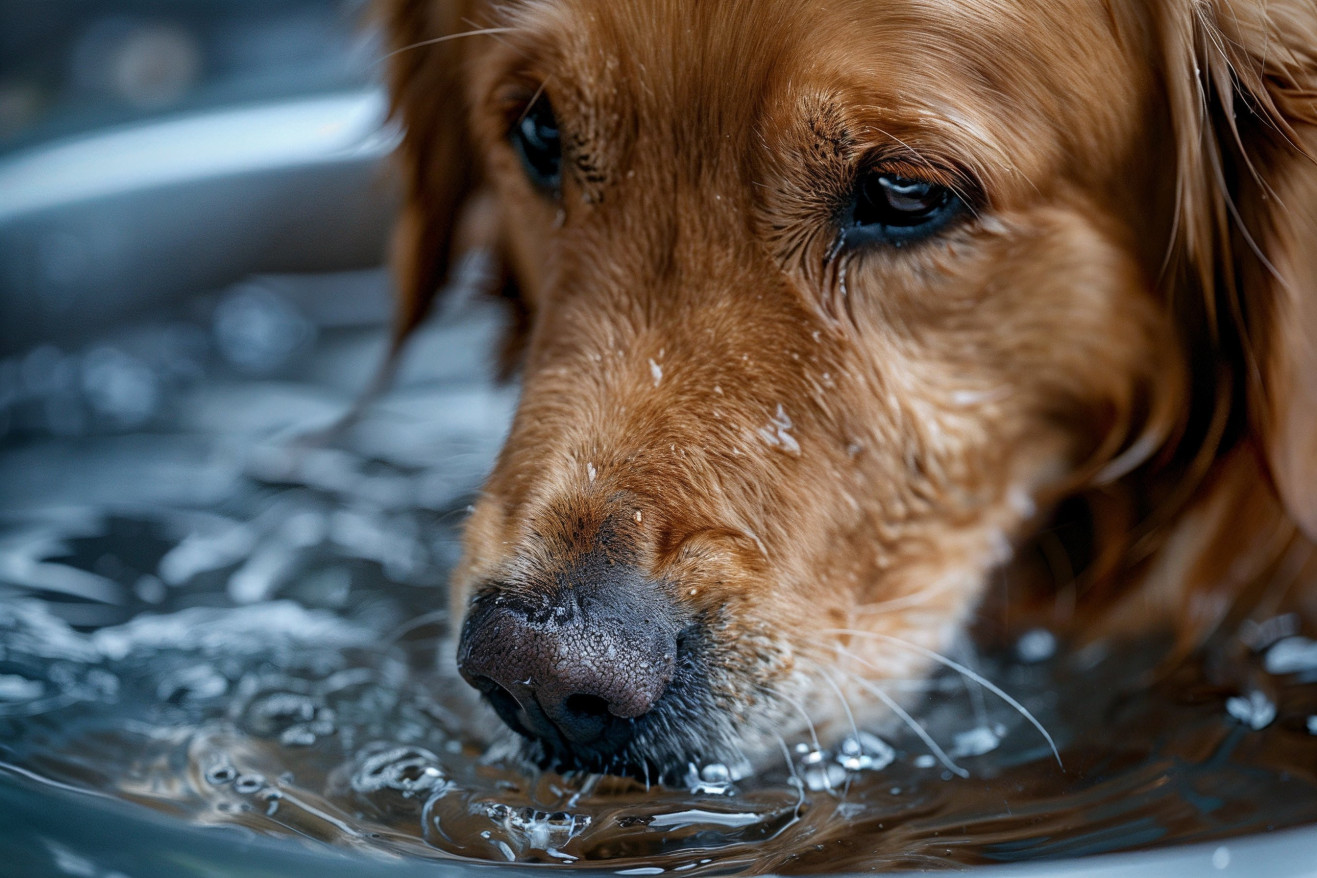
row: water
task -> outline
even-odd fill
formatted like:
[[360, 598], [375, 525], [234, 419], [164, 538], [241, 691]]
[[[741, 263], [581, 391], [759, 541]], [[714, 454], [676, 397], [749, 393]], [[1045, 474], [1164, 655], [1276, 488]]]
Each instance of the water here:
[[[355, 315], [320, 304], [314, 279], [257, 279], [155, 323], [119, 329], [74, 350], [45, 346], [0, 361], [0, 487], [0, 787], [93, 791], [193, 825], [226, 827], [389, 857], [605, 868], [625, 874], [727, 874], [948, 867], [1079, 855], [1214, 840], [1317, 822], [1317, 659], [1310, 633], [1285, 616], [1224, 635], [1206, 657], [1163, 666], [1164, 646], [1155, 640], [1076, 650], [1035, 626], [956, 655], [1028, 708], [1057, 741], [1060, 764], [1040, 731], [996, 694], [948, 669], [931, 680], [917, 713], [936, 749], [908, 729], [862, 729], [829, 749], [796, 740], [768, 766], [692, 765], [679, 788], [647, 788], [634, 780], [539, 773], [521, 765], [505, 731], [453, 672], [443, 581], [457, 554], [457, 530], [504, 431], [516, 392], [487, 380], [497, 315], [469, 304], [419, 341], [393, 392], [338, 442], [306, 438], [344, 412], [382, 348], [383, 280], [369, 273], [354, 280], [380, 304]], [[65, 874], [102, 874], [83, 855], [51, 843], [32, 856]]]

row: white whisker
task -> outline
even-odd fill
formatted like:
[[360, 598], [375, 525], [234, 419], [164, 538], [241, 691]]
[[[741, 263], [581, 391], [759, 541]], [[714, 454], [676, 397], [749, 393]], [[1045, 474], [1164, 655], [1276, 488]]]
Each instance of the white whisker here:
[[446, 622], [448, 617], [448, 610], [436, 610], [413, 618], [398, 627], [385, 638], [385, 642], [390, 645], [394, 644], [403, 637], [412, 632], [433, 623]]
[[[978, 673], [960, 663], [919, 645], [886, 634], [846, 629], [825, 629], [830, 632], [883, 640], [908, 649], [926, 657], [965, 676], [992, 692], [1021, 714], [1046, 740], [1059, 766], [1064, 769], [1064, 765], [1052, 736], [1035, 716], [1016, 699]], [[851, 653], [847, 653], [854, 659], [872, 668], [873, 664]]]
[[921, 606], [934, 597], [947, 590], [954, 583], [945, 579], [940, 581], [929, 584], [910, 594], [884, 600], [859, 605], [854, 609], [855, 614], [862, 616]]
[[781, 734], [775, 732], [774, 734], [779, 744], [791, 777], [798, 792], [798, 800], [795, 806], [796, 815], [798, 819], [800, 809], [803, 805], [805, 800], [805, 784], [797, 771], [789, 748]]
[[824, 679], [837, 695], [841, 705], [847, 716], [848, 722], [857, 741], [859, 740], [859, 730], [852, 710], [848, 701], [833, 675], [829, 672], [827, 668], [820, 666], [820, 670]]
[[496, 35], [509, 33], [514, 29], [509, 27], [494, 27], [470, 30], [429, 39], [406, 45], [385, 54], [379, 61], [386, 61], [401, 53], [416, 49], [438, 44], [465, 37], [484, 35]]
[[809, 715], [799, 703], [784, 694], [777, 691], [776, 696], [790, 705], [803, 717], [807, 725], [814, 751], [818, 751], [822, 749], [816, 730], [815, 726]]
[[933, 754], [947, 769], [964, 778], [968, 777], [969, 773], [954, 762], [923, 727], [889, 695], [874, 684], [855, 674], [846, 672], [855, 682], [876, 696], [890, 709], [920, 738]]

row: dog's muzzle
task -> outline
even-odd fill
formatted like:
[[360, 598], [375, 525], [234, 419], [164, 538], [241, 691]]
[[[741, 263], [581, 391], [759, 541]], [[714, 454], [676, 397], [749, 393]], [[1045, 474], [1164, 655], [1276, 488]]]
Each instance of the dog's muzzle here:
[[469, 608], [458, 647], [458, 666], [463, 677], [483, 694], [504, 721], [517, 732], [544, 745], [547, 752], [588, 763], [606, 762], [633, 739], [638, 721], [651, 712], [667, 690], [677, 668], [679, 623], [675, 610], [659, 584], [646, 579], [631, 567], [608, 567], [609, 576], [590, 576], [583, 582], [566, 576], [547, 589], [490, 585], [480, 590]]

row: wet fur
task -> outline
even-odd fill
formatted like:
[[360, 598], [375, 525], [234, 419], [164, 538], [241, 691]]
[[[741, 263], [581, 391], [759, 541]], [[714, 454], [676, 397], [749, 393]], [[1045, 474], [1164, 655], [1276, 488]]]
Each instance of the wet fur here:
[[[696, 758], [756, 759], [811, 720], [826, 733], [887, 712], [884, 683], [918, 677], [972, 620], [992, 572], [1057, 552], [1056, 532], [1079, 530], [1050, 575], [1052, 623], [1092, 638], [1168, 623], [1192, 646], [1230, 617], [1313, 603], [1317, 561], [1317, 8], [1304, 0], [1089, 0], [1060, 4], [852, 0], [836, 3], [537, 0], [501, 3], [383, 0], [395, 111], [406, 131], [399, 157], [407, 197], [395, 240], [400, 342], [421, 319], [463, 249], [488, 248], [515, 317], [505, 364], [522, 372], [523, 398], [509, 437], [466, 530], [464, 559], [451, 586], [456, 614], [490, 593], [545, 594], [608, 534], [687, 619], [681, 670], [629, 749], [589, 767], [648, 772]], [[861, 165], [875, 160], [914, 170], [964, 189], [978, 214], [926, 243], [835, 255], [833, 217]], [[561, 202], [532, 189], [506, 139], [511, 120], [541, 88], [550, 95], [568, 146]]]

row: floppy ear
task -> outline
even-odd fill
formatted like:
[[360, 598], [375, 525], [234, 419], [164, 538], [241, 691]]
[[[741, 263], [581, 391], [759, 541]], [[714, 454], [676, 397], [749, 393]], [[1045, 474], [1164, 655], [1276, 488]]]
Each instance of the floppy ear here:
[[1171, 69], [1168, 82], [1179, 153], [1179, 232], [1203, 288], [1210, 321], [1221, 339], [1234, 336], [1248, 408], [1248, 428], [1265, 459], [1278, 494], [1294, 522], [1312, 539], [1317, 539], [1317, 5], [1310, 0], [1170, 0], [1179, 9], [1166, 29], [1172, 55], [1179, 54], [1180, 75]]
[[465, 58], [463, 31], [472, 29], [466, 14], [469, 3], [458, 0], [383, 0], [384, 25], [389, 41], [388, 64], [393, 116], [403, 124], [403, 136], [396, 158], [401, 174], [404, 204], [394, 232], [392, 258], [399, 297], [394, 329], [394, 348], [424, 319], [458, 254], [455, 239], [461, 209], [478, 184], [467, 132], [467, 98], [463, 73]]

